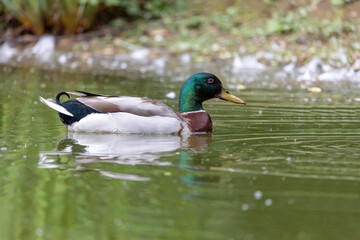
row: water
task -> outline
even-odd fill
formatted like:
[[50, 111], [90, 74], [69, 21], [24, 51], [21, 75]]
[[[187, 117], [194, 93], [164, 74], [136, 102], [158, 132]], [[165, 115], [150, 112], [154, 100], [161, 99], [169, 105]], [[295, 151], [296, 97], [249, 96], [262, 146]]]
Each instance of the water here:
[[[5, 67], [0, 74], [0, 105], [0, 239], [246, 239], [357, 239], [360, 235], [358, 220], [360, 216], [360, 151], [358, 145], [360, 138], [359, 90], [349, 88], [344, 90], [328, 87], [319, 94], [296, 88], [290, 90], [249, 87], [234, 94], [246, 100], [248, 105], [241, 106], [221, 101], [211, 100], [204, 105], [214, 121], [214, 132], [190, 137], [147, 135], [107, 135], [68, 133], [61, 124], [55, 112], [40, 103], [37, 96], [54, 97], [58, 91], [75, 89], [118, 95], [145, 96], [163, 101], [170, 106], [177, 108], [177, 98], [182, 82], [169, 80], [145, 79], [134, 76], [114, 77], [106, 75], [71, 74], [60, 72], [50, 72], [33, 69], [14, 69]], [[176, 92], [176, 98], [165, 97], [170, 92]]]

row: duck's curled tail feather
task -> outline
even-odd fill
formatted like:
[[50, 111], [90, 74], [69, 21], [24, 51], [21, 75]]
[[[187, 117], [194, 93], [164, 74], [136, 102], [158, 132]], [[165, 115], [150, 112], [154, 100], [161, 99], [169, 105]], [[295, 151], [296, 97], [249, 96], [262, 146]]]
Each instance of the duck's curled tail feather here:
[[60, 102], [60, 98], [62, 95], [66, 95], [70, 100], [70, 97], [68, 93], [66, 92], [61, 92], [57, 94], [56, 99], [56, 103], [60, 105], [62, 105], [61, 100]]

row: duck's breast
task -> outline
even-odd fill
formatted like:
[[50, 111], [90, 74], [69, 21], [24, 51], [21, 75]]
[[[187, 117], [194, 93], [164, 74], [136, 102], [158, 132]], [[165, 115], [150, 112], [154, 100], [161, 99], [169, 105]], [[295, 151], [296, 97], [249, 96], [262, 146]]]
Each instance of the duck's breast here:
[[183, 118], [184, 118], [187, 123], [190, 132], [211, 132], [212, 130], [212, 121], [209, 115], [206, 111], [202, 110], [200, 111], [181, 113], [178, 114]]

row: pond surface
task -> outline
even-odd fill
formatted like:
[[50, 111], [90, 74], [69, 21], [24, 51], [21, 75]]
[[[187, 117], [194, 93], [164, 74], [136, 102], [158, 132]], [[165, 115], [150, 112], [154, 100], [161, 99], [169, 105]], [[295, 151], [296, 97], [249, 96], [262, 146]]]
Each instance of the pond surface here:
[[[215, 100], [208, 101], [204, 106], [213, 119], [214, 133], [184, 137], [172, 135], [111, 135], [68, 133], [59, 120], [56, 112], [40, 103], [37, 96], [54, 97], [59, 91], [78, 89], [92, 92], [122, 95], [145, 96], [162, 101], [177, 109], [177, 96], [183, 82], [152, 78], [99, 76], [58, 72], [50, 72], [33, 69], [15, 69], [4, 67], [0, 75], [0, 160], [0, 239], [232, 239], [360, 239], [360, 195], [360, 113], [359, 109], [360, 93], [358, 89], [337, 90], [329, 88], [319, 94], [294, 88], [290, 90], [251, 88], [231, 93], [247, 100], [246, 107]], [[166, 94], [173, 91], [177, 94], [175, 99], [166, 98]]]

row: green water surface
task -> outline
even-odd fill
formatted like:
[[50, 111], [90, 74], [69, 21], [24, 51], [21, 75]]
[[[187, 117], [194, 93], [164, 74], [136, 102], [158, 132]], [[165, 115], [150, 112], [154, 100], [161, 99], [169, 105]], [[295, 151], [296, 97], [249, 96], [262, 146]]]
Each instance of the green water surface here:
[[56, 113], [38, 100], [38, 96], [53, 97], [60, 91], [74, 89], [116, 95], [144, 96], [162, 101], [177, 109], [177, 99], [166, 99], [166, 93], [173, 91], [178, 95], [182, 82], [165, 79], [145, 79], [135, 76], [118, 77], [43, 71], [31, 69], [13, 69], [5, 67], [0, 71], [0, 240], [51, 239], [219, 239], [227, 240], [252, 239], [360, 239], [360, 233], [360, 120], [359, 103], [360, 91], [356, 89], [328, 89], [320, 93], [313, 93], [300, 89], [270, 89], [250, 88], [232, 93], [246, 100], [248, 105], [242, 106], [218, 100], [208, 101], [204, 106], [213, 119], [214, 133], [185, 137], [173, 135], [115, 135], [68, 133], [61, 123]]

